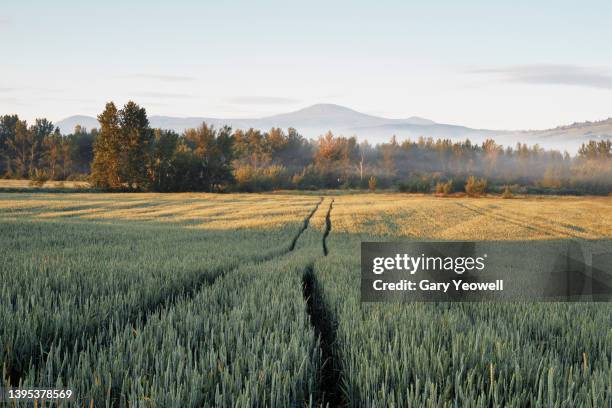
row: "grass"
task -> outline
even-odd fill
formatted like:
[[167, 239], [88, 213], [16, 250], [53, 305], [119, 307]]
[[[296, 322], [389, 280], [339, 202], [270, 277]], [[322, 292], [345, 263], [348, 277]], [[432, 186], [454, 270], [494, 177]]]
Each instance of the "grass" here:
[[[0, 364], [5, 385], [72, 386], [79, 397], [76, 406], [312, 406], [327, 402], [364, 406], [610, 406], [612, 375], [612, 307], [608, 304], [457, 304], [363, 305], [359, 303], [359, 243], [363, 240], [440, 239], [509, 239], [602, 238], [612, 236], [612, 197], [463, 198], [383, 193], [326, 195], [290, 193], [250, 194], [152, 194], [61, 193], [38, 191], [0, 194], [0, 346]], [[323, 254], [323, 235], [329, 254]]]

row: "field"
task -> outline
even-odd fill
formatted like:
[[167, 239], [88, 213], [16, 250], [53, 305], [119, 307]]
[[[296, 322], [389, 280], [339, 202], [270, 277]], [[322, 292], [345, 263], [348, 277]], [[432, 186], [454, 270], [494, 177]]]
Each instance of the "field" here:
[[253, 194], [109, 194], [34, 192], [0, 192], [0, 360], [4, 385], [71, 387], [78, 398], [66, 406], [216, 407], [345, 405], [359, 407], [579, 406], [596, 407], [612, 406], [612, 306], [606, 303], [480, 304], [359, 304], [359, 248], [361, 240], [438, 239], [535, 239], [612, 237], [612, 197], [450, 198], [396, 194], [320, 195], [295, 193]]

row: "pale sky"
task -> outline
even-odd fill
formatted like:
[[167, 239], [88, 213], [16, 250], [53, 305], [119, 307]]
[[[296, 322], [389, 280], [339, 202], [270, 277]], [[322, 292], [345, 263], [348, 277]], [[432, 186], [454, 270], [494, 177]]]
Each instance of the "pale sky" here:
[[492, 129], [541, 129], [583, 120], [598, 120], [612, 116], [612, 2], [604, 1], [497, 2], [487, 1], [196, 1], [113, 1], [29, 1], [5, 0], [0, 8], [0, 114], [15, 113], [29, 120], [43, 116], [55, 121], [74, 114], [97, 115], [110, 99], [121, 105], [131, 98], [146, 108], [150, 115], [227, 117], [257, 117], [295, 110], [316, 103], [336, 103], [367, 113], [393, 118], [420, 116], [440, 122]]

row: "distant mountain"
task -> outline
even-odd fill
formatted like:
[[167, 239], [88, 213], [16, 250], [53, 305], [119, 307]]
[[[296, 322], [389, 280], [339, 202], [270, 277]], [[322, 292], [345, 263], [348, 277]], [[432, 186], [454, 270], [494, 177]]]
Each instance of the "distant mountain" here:
[[[151, 116], [149, 118], [152, 127], [174, 130], [180, 132], [185, 129], [199, 126], [204, 122], [218, 127], [228, 125], [234, 128], [252, 128], [267, 130], [272, 127], [295, 128], [303, 135], [310, 138], [318, 137], [330, 130], [335, 134], [349, 136], [356, 135], [361, 139], [367, 139], [373, 143], [387, 141], [395, 133], [399, 138], [424, 136], [441, 137], [470, 137], [479, 136], [485, 132], [460, 126], [438, 124], [431, 120], [414, 116], [403, 119], [391, 119], [365, 114], [336, 104], [316, 104], [297, 111], [260, 118], [227, 119], [204, 117], [189, 117]], [[71, 133], [77, 124], [89, 129], [99, 126], [96, 118], [78, 115], [69, 117], [56, 123], [63, 133]]]
[[56, 123], [56, 126], [59, 127], [62, 134], [67, 134], [72, 133], [77, 125], [89, 129], [98, 128], [99, 124], [97, 119], [93, 117], [82, 115], [76, 115], [65, 118]]
[[[149, 116], [151, 127], [176, 130], [178, 132], [198, 126], [203, 122], [219, 127], [226, 125], [236, 128], [254, 128], [262, 130], [268, 130], [273, 127], [287, 128], [293, 127], [306, 137], [315, 138], [331, 130], [334, 134], [348, 136], [356, 135], [360, 140], [367, 140], [374, 144], [388, 141], [394, 134], [399, 141], [410, 138], [414, 139], [420, 136], [436, 138], [447, 138], [455, 141], [469, 139], [476, 143], [480, 143], [488, 138], [493, 138], [501, 144], [514, 146], [518, 142], [533, 144], [538, 143], [543, 147], [575, 152], [581, 143], [589, 139], [601, 139], [612, 138], [612, 118], [598, 122], [585, 122], [544, 130], [516, 131], [477, 129], [457, 125], [437, 123], [431, 120], [414, 116], [403, 119], [391, 119], [365, 114], [336, 104], [316, 104], [297, 111], [260, 118], [228, 119], [201, 117], [185, 117]], [[87, 116], [72, 116], [56, 123], [63, 133], [71, 133], [77, 123], [89, 129], [100, 126], [95, 118]]]
[[544, 130], [533, 130], [512, 132], [506, 135], [507, 138], [518, 140], [528, 140], [536, 142], [545, 147], [553, 147], [560, 150], [567, 150], [570, 152], [575, 152], [581, 144], [591, 140], [612, 140], [612, 118], [599, 121], [576, 122], [570, 125], [556, 127], [556, 128]]
[[[436, 125], [432, 120], [416, 117], [404, 119], [389, 119], [366, 114], [338, 105], [330, 104], [317, 104], [297, 111], [260, 118], [244, 119], [224, 119], [199, 117], [183, 118], [178, 118], [162, 116], [150, 116], [151, 126], [181, 131], [187, 128], [198, 126], [204, 121], [217, 126], [229, 125], [233, 128], [252, 128], [267, 130], [273, 127], [287, 128], [291, 127], [295, 128], [306, 137], [316, 137], [331, 130], [336, 134], [351, 135], [355, 134], [357, 129], [375, 128], [388, 125]], [[369, 138], [369, 135], [357, 135], [363, 138]], [[389, 135], [385, 135], [388, 140]]]

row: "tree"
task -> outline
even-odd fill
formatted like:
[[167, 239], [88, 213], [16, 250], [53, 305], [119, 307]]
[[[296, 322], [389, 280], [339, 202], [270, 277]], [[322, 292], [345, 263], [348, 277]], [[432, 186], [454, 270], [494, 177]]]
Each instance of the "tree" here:
[[0, 119], [0, 175], [5, 174], [10, 167], [11, 157], [8, 151], [8, 140], [14, 139], [15, 135], [15, 127], [20, 118], [16, 115], [3, 115]]
[[[202, 189], [208, 191], [213, 191], [219, 187], [219, 185], [227, 183], [232, 180], [231, 169], [231, 164], [233, 157], [233, 141], [230, 127], [226, 126], [217, 131], [214, 127], [203, 123], [198, 129], [188, 129], [185, 133], [185, 140], [187, 145], [191, 148], [197, 167], [197, 189]], [[244, 147], [248, 149], [249, 145]]]
[[119, 113], [119, 121], [121, 128], [122, 141], [121, 146], [122, 157], [121, 170], [123, 182], [127, 184], [129, 189], [134, 190], [146, 190], [149, 181], [147, 170], [150, 154], [150, 147], [153, 136], [145, 110], [132, 101], [129, 101]]
[[32, 145], [32, 135], [27, 126], [26, 121], [17, 120], [14, 126], [14, 130], [6, 141], [6, 154], [8, 158], [7, 163], [7, 172], [11, 174], [12, 176], [24, 178], [29, 176], [28, 171], [30, 166], [30, 162]]
[[152, 145], [150, 175], [153, 189], [157, 191], [170, 191], [174, 190], [176, 185], [175, 180], [179, 175], [175, 173], [176, 167], [175, 160], [180, 136], [173, 131], [169, 131], [158, 129], [154, 129], [154, 137]]
[[44, 150], [43, 145], [45, 144], [45, 140], [50, 137], [54, 130], [54, 126], [49, 120], [42, 118], [44, 119], [36, 119], [34, 124], [29, 128], [30, 138], [28, 166], [28, 173], [29, 175], [33, 174], [34, 170], [39, 168], [44, 155]]
[[562, 186], [561, 173], [561, 168], [551, 163], [547, 167], [541, 182], [542, 187], [557, 189]]
[[94, 161], [92, 165], [92, 183], [99, 188], [114, 190], [124, 189], [133, 190], [144, 190], [148, 188], [149, 179], [148, 174], [151, 141], [153, 136], [147, 117], [145, 109], [140, 107], [130, 100], [119, 112], [113, 102], [107, 103], [105, 110], [98, 118], [101, 126], [100, 134], [96, 141], [94, 148]]
[[94, 154], [94, 143], [98, 133], [97, 129], [93, 129], [89, 132], [84, 128], [77, 126], [72, 134], [66, 136], [67, 142], [64, 146], [64, 165], [66, 169], [66, 175], [78, 176], [90, 173]]
[[46, 137], [43, 141], [44, 153], [41, 162], [42, 166], [48, 170], [48, 177], [52, 180], [63, 179], [65, 175], [66, 166], [64, 165], [63, 161], [70, 158], [65, 156], [65, 147], [69, 142], [63, 138], [57, 129], [54, 133]]
[[119, 113], [114, 102], [107, 103], [104, 112], [97, 117], [100, 124], [100, 132], [94, 143], [94, 156], [92, 164], [91, 182], [95, 187], [106, 190], [117, 190], [122, 188], [121, 164], [121, 152], [122, 148], [121, 131], [119, 119]]

